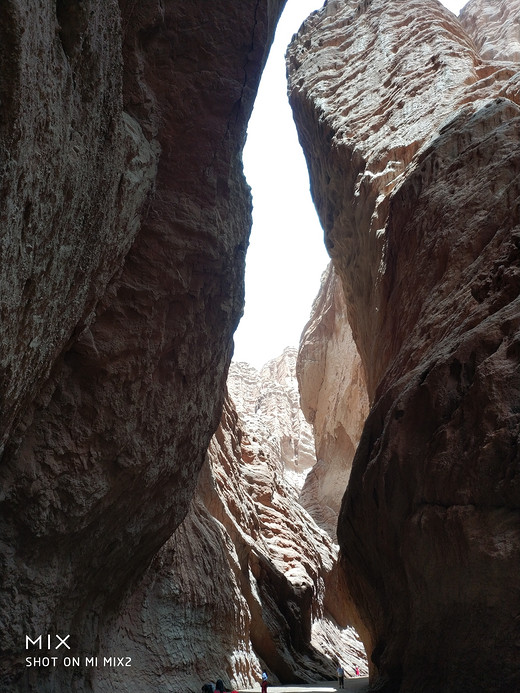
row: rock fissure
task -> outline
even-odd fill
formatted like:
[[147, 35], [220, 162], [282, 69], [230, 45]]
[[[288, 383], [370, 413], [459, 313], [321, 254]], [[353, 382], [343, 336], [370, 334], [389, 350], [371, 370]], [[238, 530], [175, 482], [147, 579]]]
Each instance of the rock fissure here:
[[[149, 673], [166, 682], [166, 662], [173, 662], [177, 684], [196, 691], [201, 681], [226, 672], [225, 685], [251, 687], [266, 667], [273, 682], [308, 682], [333, 676], [335, 658], [347, 656], [351, 675], [356, 664], [366, 672], [362, 647], [351, 627], [346, 627], [346, 612], [336, 603], [341, 586], [337, 584], [337, 550], [330, 538], [318, 527], [297, 500], [301, 483], [298, 479], [312, 463], [309, 434], [301, 431], [306, 427], [299, 412], [294, 374], [296, 350], [287, 350], [259, 372], [246, 364], [231, 364], [228, 385], [237, 405], [227, 398], [221, 423], [212, 441], [187, 518], [153, 562], [137, 594], [132, 599], [127, 613], [119, 617], [110, 636], [120, 649], [131, 649], [140, 663], [145, 655], [140, 645], [139, 630], [131, 626], [122, 636], [121, 627], [137, 614], [139, 623], [153, 624], [158, 614], [162, 616], [152, 635], [158, 643]], [[124, 678], [110, 684], [124, 687]], [[209, 572], [218, 584], [207, 581]], [[99, 682], [103, 689], [109, 681]]]

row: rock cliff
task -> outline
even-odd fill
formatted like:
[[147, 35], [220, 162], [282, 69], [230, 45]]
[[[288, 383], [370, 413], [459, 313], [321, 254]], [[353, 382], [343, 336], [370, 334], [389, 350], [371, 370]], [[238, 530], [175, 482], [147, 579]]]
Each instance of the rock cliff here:
[[[2, 584], [1, 590], [0, 683], [1, 690], [90, 691], [96, 673], [83, 660], [100, 652], [109, 623], [119, 612], [153, 557], [186, 515], [211, 436], [218, 425], [234, 330], [242, 310], [244, 259], [250, 224], [250, 195], [242, 175], [241, 152], [256, 87], [284, 0], [209, 3], [199, 0], [186, 4], [168, 0], [35, 0], [8, 0], [0, 8], [1, 276], [1, 414], [0, 521]], [[81, 667], [26, 667], [25, 655], [42, 655], [38, 645], [25, 649], [26, 637], [57, 643], [56, 635], [69, 635], [70, 654], [81, 658]]]
[[[278, 442], [272, 430], [253, 425], [254, 437], [237, 415], [231, 400], [226, 400], [221, 423], [210, 445], [207, 460], [200, 475], [196, 493], [185, 521], [155, 558], [146, 575], [121, 616], [105, 634], [102, 650], [133, 653], [134, 672], [96, 670], [96, 691], [128, 691], [129, 681], [136, 690], [186, 690], [198, 693], [203, 682], [222, 678], [227, 687], [251, 688], [259, 683], [262, 669], [267, 668], [271, 682], [305, 682], [334, 678], [336, 661], [342, 660], [347, 675], [354, 675], [356, 664], [364, 672], [368, 671], [363, 647], [352, 627], [348, 625], [348, 612], [340, 595], [343, 588], [337, 567], [337, 547], [298, 503], [290, 456], [288, 469], [284, 471], [281, 442], [286, 436], [281, 427]], [[260, 372], [243, 364], [232, 365], [234, 391], [243, 392], [253, 380], [263, 391], [290, 390], [295, 377], [285, 370], [294, 364], [295, 351], [290, 349]], [[289, 422], [293, 407], [289, 397], [279, 411], [281, 421]], [[280, 383], [269, 384], [264, 375], [274, 371], [285, 374]], [[248, 410], [248, 420], [254, 424], [254, 410]]]
[[288, 346], [280, 357], [271, 360], [259, 370], [246, 363], [232, 362], [228, 375], [227, 386], [237, 412], [243, 422], [249, 436], [261, 441], [272, 460], [278, 464], [278, 473], [294, 483], [295, 487], [301, 487], [308, 472], [316, 462], [313, 431], [305, 418], [300, 405], [300, 396], [296, 374], [297, 349]]
[[302, 409], [306, 418], [312, 425], [315, 438], [316, 462], [305, 481], [300, 500], [316, 521], [334, 538], [342, 498], [350, 476], [353, 459], [368, 411], [368, 401], [364, 371], [352, 335], [342, 285], [331, 264], [323, 275], [319, 294], [313, 306], [310, 318], [302, 333], [297, 364], [297, 373]]
[[520, 563], [519, 415], [520, 237], [520, 106], [518, 52], [519, 0], [471, 0], [458, 19], [434, 0], [421, 2], [347, 1], [331, 0], [308, 20], [288, 50], [290, 98], [309, 166], [313, 196], [325, 230], [326, 243], [346, 297], [348, 316], [365, 372], [371, 408], [354, 461], [338, 524], [343, 569], [357, 612], [358, 632], [362, 634], [371, 666], [371, 682], [377, 690], [406, 692], [519, 690], [518, 653], [520, 598], [516, 578]]

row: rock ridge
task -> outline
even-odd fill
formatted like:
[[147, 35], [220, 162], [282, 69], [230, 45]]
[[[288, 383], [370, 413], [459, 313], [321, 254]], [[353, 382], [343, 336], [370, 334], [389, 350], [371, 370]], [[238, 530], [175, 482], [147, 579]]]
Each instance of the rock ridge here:
[[231, 362], [227, 384], [230, 396], [249, 435], [260, 439], [273, 459], [279, 461], [279, 473], [286, 477], [290, 476], [296, 487], [300, 487], [304, 482], [306, 473], [315, 464], [314, 435], [303, 414], [300, 404], [300, 396], [296, 374], [296, 364], [297, 350], [293, 347], [287, 347], [279, 357], [269, 360], [259, 371], [247, 363]]
[[303, 505], [322, 528], [335, 538], [338, 518], [342, 498], [349, 479], [354, 456], [368, 412], [368, 399], [364, 372], [348, 320], [348, 312], [341, 283], [331, 263], [323, 275], [319, 293], [312, 309], [310, 318], [302, 333], [296, 368], [302, 408], [306, 418], [312, 425], [315, 438], [316, 462], [305, 481], [300, 500]]

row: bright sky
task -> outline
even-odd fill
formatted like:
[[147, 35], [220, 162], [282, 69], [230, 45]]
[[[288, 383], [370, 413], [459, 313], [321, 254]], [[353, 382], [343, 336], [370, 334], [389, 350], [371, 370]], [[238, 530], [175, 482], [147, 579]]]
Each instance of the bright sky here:
[[[285, 51], [293, 35], [311, 12], [322, 7], [324, 0], [289, 0], [277, 28], [276, 35], [263, 76], [248, 130], [248, 136], [244, 154], [244, 170], [253, 195], [253, 224], [246, 266], [246, 299], [245, 312], [235, 336], [234, 361], [246, 361], [258, 368], [270, 359], [280, 355], [286, 346], [298, 346], [301, 333], [309, 317], [312, 303], [319, 289], [320, 277], [329, 259], [323, 244], [323, 234], [310, 195], [307, 169], [286, 95]], [[466, 0], [443, 0], [443, 4], [457, 15]]]

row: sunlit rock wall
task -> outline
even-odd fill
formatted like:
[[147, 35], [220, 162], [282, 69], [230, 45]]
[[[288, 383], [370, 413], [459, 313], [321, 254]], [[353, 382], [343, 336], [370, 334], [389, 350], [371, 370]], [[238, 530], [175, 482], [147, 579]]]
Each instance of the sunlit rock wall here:
[[89, 691], [97, 672], [90, 667], [25, 667], [26, 646], [25, 636], [68, 634], [72, 656], [97, 655], [107, 627], [156, 553], [186, 515], [209, 441], [219, 421], [233, 332], [242, 309], [244, 258], [250, 224], [250, 195], [242, 175], [241, 150], [257, 84], [283, 0], [208, 3], [200, 0], [186, 4], [167, 0], [6, 1], [0, 7], [1, 190], [1, 415], [2, 457], [0, 471], [1, 592], [0, 683], [2, 690]]
[[[263, 668], [268, 670], [271, 682], [305, 682], [335, 678], [336, 660], [341, 659], [348, 675], [354, 675], [356, 665], [366, 672], [367, 666], [362, 645], [351, 627], [340, 628], [338, 622], [345, 626], [348, 615], [340, 600], [341, 581], [337, 570], [337, 548], [299, 504], [292, 483], [282, 477], [279, 457], [272, 456], [264, 439], [250, 436], [228, 399], [219, 428], [212, 441], [195, 496], [185, 521], [156, 557], [125, 612], [107, 633], [103, 646], [105, 650], [134, 653], [141, 690], [168, 688], [174, 681], [175, 689], [198, 693], [203, 683], [222, 678], [227, 688], [258, 688]], [[120, 671], [115, 675], [97, 671], [96, 688], [100, 691], [127, 691], [128, 674]]]
[[261, 441], [273, 460], [277, 460], [279, 464], [279, 473], [292, 481], [296, 487], [301, 487], [309, 470], [316, 462], [313, 430], [304, 417], [300, 404], [300, 397], [296, 375], [296, 363], [297, 349], [288, 346], [280, 356], [269, 361], [262, 368], [257, 369], [246, 363], [232, 362], [228, 376], [227, 386], [237, 411], [247, 430], [249, 435]]
[[333, 268], [330, 264], [322, 278], [320, 290], [313, 306], [310, 318], [303, 331], [298, 355], [297, 372], [302, 408], [308, 421], [312, 424], [315, 439], [316, 463], [306, 478], [300, 500], [320, 526], [335, 538], [340, 505], [350, 475], [353, 459], [368, 411], [368, 401], [364, 372], [351, 332], [342, 285]]
[[408, 692], [505, 691], [520, 689], [518, 654], [520, 595], [516, 577], [520, 567], [519, 476], [520, 316], [520, 186], [518, 25], [520, 14], [519, 0], [470, 1], [459, 20], [434, 0], [401, 2], [329, 0], [325, 8], [311, 17], [292, 43], [288, 55], [291, 101], [311, 175], [313, 194], [325, 232], [326, 243], [346, 294], [348, 316], [366, 375], [371, 409], [354, 462], [338, 525], [343, 566], [372, 668], [371, 677], [376, 690]]

